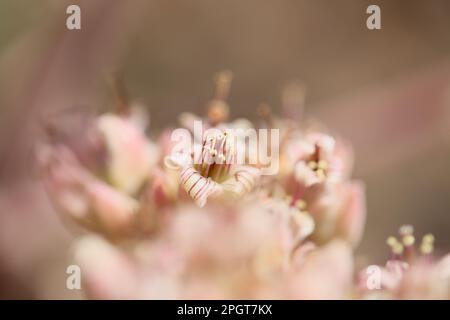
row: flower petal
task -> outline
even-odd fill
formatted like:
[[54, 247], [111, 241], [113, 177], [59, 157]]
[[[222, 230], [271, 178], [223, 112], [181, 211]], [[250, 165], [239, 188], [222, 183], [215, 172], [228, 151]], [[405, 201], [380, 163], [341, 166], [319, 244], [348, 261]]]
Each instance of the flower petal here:
[[110, 232], [118, 232], [125, 231], [131, 224], [139, 206], [137, 201], [132, 198], [101, 182], [91, 182], [87, 187], [87, 193], [90, 199], [90, 204], [93, 210], [93, 214], [97, 217], [103, 228]]
[[145, 179], [147, 179], [158, 159], [158, 149], [154, 144], [147, 140], [142, 129], [137, 127], [132, 121], [112, 114], [104, 114], [98, 118], [98, 126], [104, 137], [108, 149], [109, 155], [108, 174], [113, 185], [119, 189], [129, 194], [134, 194], [141, 186]]
[[256, 168], [248, 166], [235, 166], [229, 173], [233, 176], [224, 182], [223, 181], [222, 186], [224, 190], [235, 196], [240, 197], [246, 193], [250, 192], [255, 186], [260, 174], [260, 170]]
[[222, 189], [217, 183], [212, 180], [208, 178], [203, 177], [200, 173], [191, 166], [187, 166], [181, 169], [180, 176], [180, 182], [184, 189], [195, 202], [198, 206], [203, 207], [206, 203], [209, 196], [213, 195], [217, 195], [221, 193]]

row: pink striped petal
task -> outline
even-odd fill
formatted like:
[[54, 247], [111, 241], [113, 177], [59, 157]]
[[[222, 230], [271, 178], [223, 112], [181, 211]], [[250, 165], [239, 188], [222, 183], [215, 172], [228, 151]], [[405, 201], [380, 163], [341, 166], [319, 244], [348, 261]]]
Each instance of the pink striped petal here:
[[204, 177], [196, 170], [191, 166], [186, 166], [181, 170], [180, 177], [180, 182], [184, 189], [195, 202], [198, 206], [203, 207], [206, 203], [209, 196], [214, 195], [221, 193], [222, 189], [218, 184], [209, 178]]

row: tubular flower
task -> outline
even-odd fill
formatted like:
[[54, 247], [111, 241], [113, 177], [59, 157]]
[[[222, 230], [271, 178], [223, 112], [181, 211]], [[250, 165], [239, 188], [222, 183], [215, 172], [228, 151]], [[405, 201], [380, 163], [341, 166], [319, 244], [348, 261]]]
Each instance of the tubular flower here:
[[286, 152], [293, 169], [294, 176], [297, 182], [307, 187], [317, 184], [324, 183], [337, 183], [347, 178], [351, 167], [351, 152], [349, 147], [341, 142], [337, 142], [333, 137], [322, 133], [307, 133], [304, 138], [299, 138], [293, 139], [287, 143]]
[[259, 176], [259, 169], [249, 166], [235, 164], [236, 152], [232, 139], [227, 131], [220, 134], [210, 136], [206, 135], [201, 145], [196, 146], [199, 150], [197, 158], [195, 152], [190, 154], [179, 152], [166, 157], [165, 163], [168, 168], [174, 169], [179, 171], [179, 178], [181, 186], [192, 199], [202, 208], [205, 204], [210, 196], [228, 195], [235, 197], [240, 197], [249, 192], [253, 189]]

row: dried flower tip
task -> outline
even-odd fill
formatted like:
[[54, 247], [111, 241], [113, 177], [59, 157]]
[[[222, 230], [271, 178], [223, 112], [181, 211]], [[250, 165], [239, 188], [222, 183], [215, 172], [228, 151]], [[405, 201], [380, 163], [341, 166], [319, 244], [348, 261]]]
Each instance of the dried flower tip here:
[[271, 117], [271, 109], [269, 105], [265, 103], [261, 103], [257, 108], [257, 115], [262, 118], [265, 119], [267, 119]]
[[214, 80], [216, 88], [215, 89], [215, 95], [216, 99], [226, 100], [227, 96], [228, 96], [233, 76], [232, 72], [228, 70], [225, 70], [220, 72], [216, 75]]
[[125, 87], [123, 74], [120, 72], [115, 72], [108, 75], [108, 81], [114, 95], [116, 102], [116, 107], [119, 114], [128, 114], [129, 110], [129, 98]]
[[209, 104], [208, 106], [207, 115], [209, 123], [213, 126], [215, 126], [220, 123], [222, 123], [228, 120], [229, 114], [229, 107], [227, 103], [225, 101], [221, 100], [212, 100]]
[[282, 95], [282, 102], [284, 111], [286, 116], [290, 116], [294, 119], [298, 119], [302, 112], [304, 106], [306, 94], [306, 88], [302, 84], [298, 83], [292, 83], [284, 88]]

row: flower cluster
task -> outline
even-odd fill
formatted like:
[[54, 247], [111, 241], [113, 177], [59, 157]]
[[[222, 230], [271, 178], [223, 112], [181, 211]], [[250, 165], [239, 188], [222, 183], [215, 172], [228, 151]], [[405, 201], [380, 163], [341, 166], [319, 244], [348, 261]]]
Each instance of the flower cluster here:
[[415, 239], [413, 227], [409, 225], [405, 225], [399, 228], [399, 239], [392, 236], [387, 239], [387, 244], [390, 249], [390, 256], [384, 267], [378, 267], [379, 272], [378, 274], [380, 282], [376, 291], [368, 289], [367, 283], [371, 281], [368, 277], [370, 270], [363, 270], [359, 276], [361, 295], [366, 298], [397, 299], [450, 299], [450, 254], [438, 259], [434, 253], [434, 236], [431, 234], [424, 235], [419, 246], [415, 247]]
[[[120, 111], [102, 114], [83, 121], [83, 129], [75, 136], [57, 128], [48, 131], [48, 139], [37, 148], [44, 183], [52, 201], [64, 219], [68, 218], [80, 227], [74, 245], [73, 260], [81, 267], [83, 286], [89, 298], [128, 298], [145, 299], [180, 298], [187, 299], [240, 298], [335, 299], [367, 297], [368, 293], [360, 288], [362, 280], [355, 281], [353, 249], [360, 241], [365, 222], [365, 195], [363, 182], [351, 180], [353, 154], [349, 143], [331, 134], [317, 124], [302, 118], [304, 92], [301, 86], [291, 85], [283, 93], [282, 116], [274, 115], [266, 104], [258, 108], [258, 120], [253, 122], [246, 119], [230, 120], [230, 108], [227, 101], [232, 76], [230, 72], [220, 72], [215, 79], [216, 89], [212, 100], [208, 103], [205, 117], [187, 113], [180, 114], [180, 125], [193, 134], [195, 121], [201, 120], [205, 129], [215, 129], [214, 134], [206, 134], [194, 142], [196, 152], [175, 152], [170, 129], [163, 130], [155, 140], [147, 136], [148, 120], [143, 109], [125, 101]], [[280, 130], [279, 140], [268, 144], [268, 152], [279, 152], [278, 174], [264, 176], [260, 163], [238, 164], [233, 162], [238, 147], [231, 138], [228, 129], [266, 128]], [[412, 271], [405, 272], [408, 261], [393, 259], [386, 266], [382, 283], [386, 296], [415, 297], [413, 285], [422, 286], [424, 281], [418, 274], [409, 276], [418, 283], [412, 284], [405, 280]], [[403, 235], [402, 244], [397, 240], [389, 240], [395, 257], [410, 258], [410, 232]], [[428, 263], [416, 268], [418, 273], [431, 274], [429, 267], [439, 269], [449, 261], [437, 265]], [[432, 243], [429, 237], [423, 240], [422, 251], [427, 254]]]

